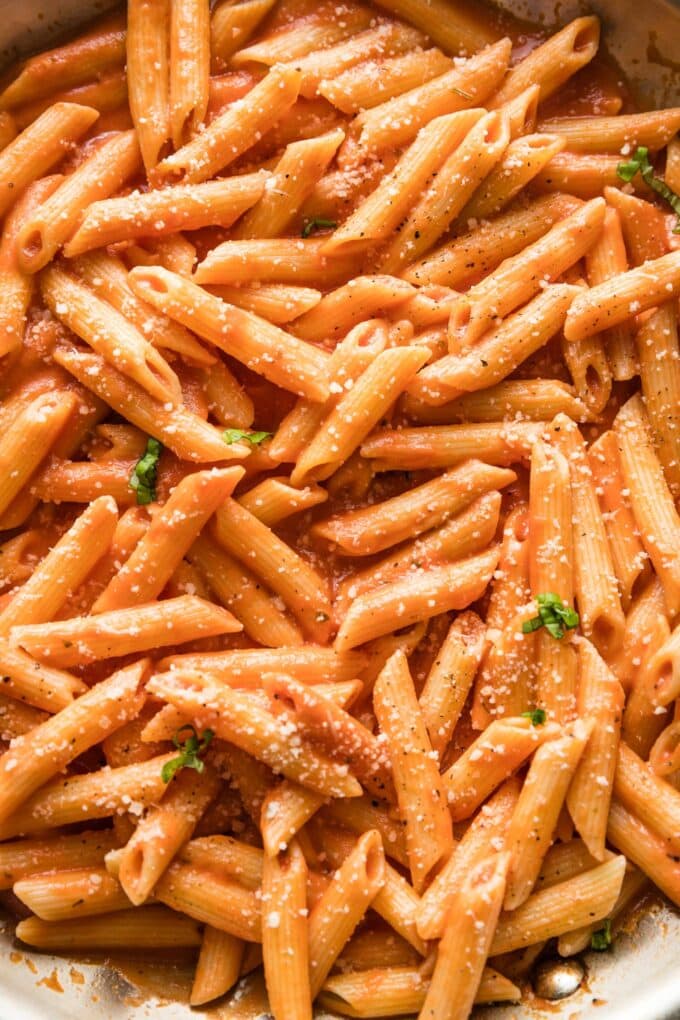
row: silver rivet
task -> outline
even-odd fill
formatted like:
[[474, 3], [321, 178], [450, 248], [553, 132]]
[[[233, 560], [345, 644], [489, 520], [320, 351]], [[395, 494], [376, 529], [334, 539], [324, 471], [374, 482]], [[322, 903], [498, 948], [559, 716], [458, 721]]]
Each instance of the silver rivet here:
[[579, 989], [584, 977], [584, 967], [578, 959], [556, 960], [545, 960], [538, 964], [533, 974], [533, 986], [536, 995], [541, 998], [553, 1001], [560, 1000], [573, 994]]

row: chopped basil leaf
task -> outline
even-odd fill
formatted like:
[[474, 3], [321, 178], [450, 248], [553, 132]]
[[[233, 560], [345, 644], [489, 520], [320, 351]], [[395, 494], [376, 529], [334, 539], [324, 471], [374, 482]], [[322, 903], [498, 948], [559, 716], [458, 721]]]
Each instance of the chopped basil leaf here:
[[522, 627], [522, 632], [528, 634], [545, 627], [549, 634], [558, 640], [563, 638], [566, 630], [573, 629], [579, 626], [579, 615], [574, 609], [564, 604], [561, 598], [554, 593], [546, 593], [537, 595], [538, 616], [523, 622]]
[[[206, 751], [215, 734], [209, 729], [205, 729], [200, 737], [192, 725], [187, 724], [178, 729], [172, 739], [173, 744], [180, 752], [179, 756], [170, 760], [163, 765], [161, 775], [163, 782], [168, 783], [178, 771], [184, 768], [191, 768], [200, 773], [204, 770], [204, 762], [200, 756]], [[180, 735], [185, 732], [190, 733], [183, 741]]]
[[130, 487], [136, 491], [137, 505], [145, 505], [156, 501], [156, 483], [159, 459], [163, 449], [162, 444], [152, 437], [148, 438], [145, 452], [136, 465], [129, 481]]
[[315, 217], [307, 222], [303, 228], [301, 234], [302, 238], [308, 238], [313, 233], [320, 229], [328, 228], [333, 229], [337, 228], [337, 223], [331, 220]]
[[655, 176], [654, 169], [649, 160], [647, 147], [639, 146], [630, 161], [620, 163], [617, 168], [617, 175], [626, 182], [630, 183], [639, 171], [646, 184], [667, 201], [678, 217], [678, 221], [672, 232], [680, 234], [680, 197], [667, 186], [663, 180]]
[[591, 948], [596, 951], [605, 951], [610, 947], [612, 942], [611, 927], [611, 919], [606, 919], [603, 924], [603, 927], [592, 933], [591, 938]]
[[228, 446], [245, 439], [253, 445], [258, 445], [268, 438], [272, 437], [272, 432], [262, 431], [248, 432], [237, 429], [226, 429], [223, 433], [223, 437]]
[[521, 713], [522, 716], [530, 719], [533, 726], [543, 725], [546, 721], [546, 714], [545, 710], [539, 708], [526, 711]]

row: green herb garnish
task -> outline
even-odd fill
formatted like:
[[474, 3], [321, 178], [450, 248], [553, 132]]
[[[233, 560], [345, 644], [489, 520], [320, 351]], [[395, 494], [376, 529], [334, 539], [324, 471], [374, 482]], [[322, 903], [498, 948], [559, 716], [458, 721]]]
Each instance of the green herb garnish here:
[[337, 222], [326, 219], [315, 217], [308, 221], [303, 228], [301, 234], [302, 238], [308, 238], [313, 233], [320, 229], [329, 228], [334, 230], [337, 226]]
[[611, 925], [611, 919], [606, 919], [603, 924], [603, 927], [592, 933], [591, 938], [591, 948], [596, 951], [600, 952], [605, 951], [610, 947], [612, 942]]
[[248, 441], [253, 445], [258, 445], [266, 439], [271, 437], [273, 433], [266, 431], [260, 431], [248, 432], [238, 429], [227, 429], [223, 431], [223, 438], [228, 445], [244, 440]]
[[452, 87], [452, 92], [458, 95], [467, 100], [471, 100], [475, 97], [472, 94], [458, 87]]
[[558, 640], [563, 638], [566, 630], [573, 629], [579, 626], [579, 615], [574, 609], [564, 604], [560, 596], [554, 593], [546, 593], [537, 595], [536, 600], [539, 615], [522, 623], [522, 633], [528, 634], [545, 627], [549, 634]]
[[136, 465], [129, 481], [130, 487], [136, 491], [137, 505], [145, 505], [156, 501], [156, 483], [159, 459], [163, 449], [162, 444], [154, 438], [148, 438], [145, 452]]
[[537, 726], [545, 724], [546, 720], [546, 713], [544, 709], [539, 708], [530, 710], [521, 713], [521, 716], [530, 719], [533, 726]]
[[655, 176], [654, 169], [649, 160], [647, 147], [639, 146], [631, 159], [627, 162], [620, 163], [617, 167], [617, 174], [623, 181], [630, 183], [639, 171], [646, 184], [665, 199], [679, 218], [673, 230], [674, 233], [680, 233], [680, 197], [667, 186], [663, 180]]
[[[168, 783], [181, 768], [191, 768], [200, 773], [204, 770], [205, 764], [200, 756], [206, 751], [215, 734], [209, 729], [205, 729], [200, 737], [193, 725], [187, 724], [178, 729], [172, 738], [173, 745], [181, 752], [176, 758], [170, 760], [163, 765], [161, 775], [163, 782]], [[190, 734], [182, 741], [181, 735], [186, 731]]]

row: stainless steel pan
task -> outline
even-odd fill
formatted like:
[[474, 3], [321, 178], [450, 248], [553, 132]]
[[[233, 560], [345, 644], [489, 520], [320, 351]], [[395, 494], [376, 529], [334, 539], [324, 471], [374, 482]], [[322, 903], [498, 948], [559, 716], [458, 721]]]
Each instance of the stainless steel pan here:
[[[645, 915], [634, 935], [618, 937], [612, 952], [585, 955], [586, 977], [578, 993], [546, 1007], [537, 1002], [519, 1006], [480, 1009], [479, 1020], [535, 1020], [541, 1016], [561, 1020], [680, 1020], [680, 915], [662, 904]], [[152, 998], [139, 1004], [140, 998], [118, 973], [105, 966], [77, 964], [75, 969], [86, 981], [74, 980], [70, 960], [19, 951], [0, 921], [0, 1020], [145, 1020], [155, 1013], [163, 1020], [184, 1020], [204, 1014], [179, 1004], [163, 1004]], [[680, 0], [554, 0], [495, 0], [499, 6], [529, 20], [551, 26], [563, 24], [581, 13], [595, 12], [603, 18], [605, 43], [610, 54], [623, 68], [641, 103], [646, 106], [680, 105]], [[6, 62], [17, 54], [50, 45], [51, 40], [113, 5], [109, 0], [0, 0], [0, 62]], [[246, 1012], [237, 1008], [213, 1010], [210, 1015], [232, 1020], [246, 1020]]]

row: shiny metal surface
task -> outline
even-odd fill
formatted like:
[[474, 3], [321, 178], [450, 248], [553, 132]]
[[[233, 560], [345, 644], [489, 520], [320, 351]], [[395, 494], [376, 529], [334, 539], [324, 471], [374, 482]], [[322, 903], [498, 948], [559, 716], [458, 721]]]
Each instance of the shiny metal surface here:
[[[584, 954], [585, 977], [576, 993], [553, 1003], [533, 998], [521, 1006], [480, 1008], [476, 1020], [597, 1020], [680, 1020], [680, 977], [676, 966], [680, 950], [680, 913], [659, 904], [644, 915], [634, 934], [619, 936], [610, 952]], [[207, 1013], [140, 993], [120, 973], [104, 965], [83, 964], [48, 955], [32, 954], [13, 942], [10, 926], [0, 920], [0, 1020], [145, 1020], [152, 1017], [162, 1020], [179, 1020], [207, 1016], [228, 1020], [254, 1020], [266, 1017], [261, 1008], [247, 1009], [247, 996], [239, 1006], [217, 1006]], [[610, 55], [622, 66], [643, 105], [680, 105], [680, 5], [664, 0], [496, 0], [497, 4], [525, 18], [551, 26], [562, 24], [581, 13], [593, 11], [603, 17], [605, 38]], [[7, 63], [14, 55], [44, 47], [71, 27], [114, 5], [107, 0], [0, 0], [0, 63]], [[169, 985], [186, 984], [189, 975], [180, 973]], [[155, 986], [169, 988], [161, 975]], [[539, 990], [552, 986], [537, 984]]]
[[534, 992], [538, 997], [551, 1001], [558, 1001], [572, 996], [580, 989], [585, 977], [585, 967], [579, 958], [559, 959], [552, 958], [541, 961], [534, 969], [532, 975], [532, 984]]

